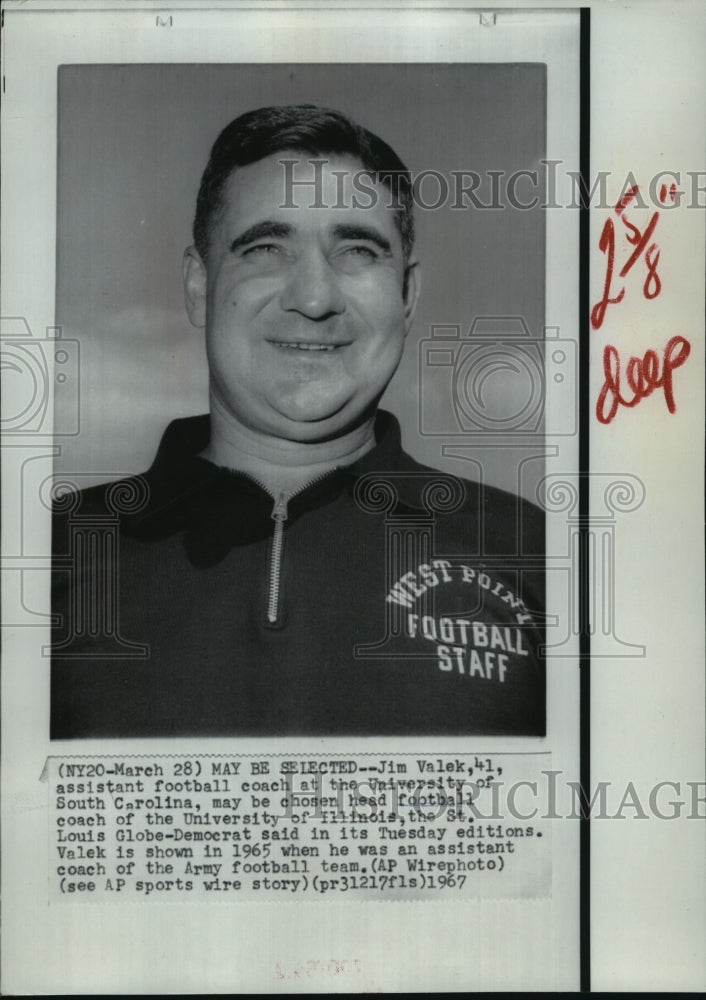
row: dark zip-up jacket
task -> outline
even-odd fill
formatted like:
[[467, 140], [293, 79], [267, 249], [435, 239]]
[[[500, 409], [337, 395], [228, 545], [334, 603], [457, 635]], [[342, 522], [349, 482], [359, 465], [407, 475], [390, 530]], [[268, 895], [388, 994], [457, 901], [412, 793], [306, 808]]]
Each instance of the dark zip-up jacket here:
[[174, 421], [167, 429], [152, 467], [142, 476], [68, 495], [58, 501], [54, 524], [51, 738], [193, 735], [346, 734], [545, 734], [545, 677], [539, 648], [543, 640], [544, 584], [544, 517], [536, 507], [512, 495], [421, 466], [401, 449], [398, 421], [381, 410], [376, 421], [376, 447], [354, 464], [323, 476], [285, 501], [273, 497], [247, 475], [219, 468], [198, 456], [209, 440], [209, 416]]

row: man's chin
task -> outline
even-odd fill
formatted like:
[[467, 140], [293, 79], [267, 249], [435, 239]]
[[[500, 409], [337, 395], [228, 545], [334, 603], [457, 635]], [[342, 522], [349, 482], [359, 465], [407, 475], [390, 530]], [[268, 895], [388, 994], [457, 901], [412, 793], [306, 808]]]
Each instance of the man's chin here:
[[348, 400], [336, 408], [325, 407], [301, 409], [294, 407], [280, 408], [281, 418], [278, 422], [278, 430], [281, 436], [295, 441], [315, 443], [334, 439], [342, 436], [357, 427], [370, 416], [370, 407], [364, 410], [350, 405]]
[[322, 427], [331, 424], [345, 423], [350, 412], [355, 411], [349, 394], [337, 394], [322, 398], [318, 397], [313, 399], [300, 399], [296, 397], [289, 399], [278, 399], [273, 407], [279, 418], [278, 422], [292, 426], [293, 431], [299, 427], [303, 429], [310, 428], [313, 432], [318, 427]]
[[343, 435], [355, 426], [356, 420], [348, 421], [343, 413], [337, 413], [303, 419], [298, 419], [290, 416], [281, 422], [280, 431], [281, 436], [296, 441], [314, 443], [334, 439]]

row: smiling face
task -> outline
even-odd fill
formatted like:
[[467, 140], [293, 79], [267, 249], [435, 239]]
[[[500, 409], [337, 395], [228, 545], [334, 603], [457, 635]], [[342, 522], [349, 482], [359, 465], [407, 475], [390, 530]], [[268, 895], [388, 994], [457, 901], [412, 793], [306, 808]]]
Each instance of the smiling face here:
[[[206, 264], [193, 247], [186, 251], [184, 272], [187, 309], [193, 325], [205, 326], [212, 410], [259, 434], [296, 441], [324, 441], [340, 436], [370, 416], [399, 363], [417, 299], [417, 265], [406, 265], [388, 188], [365, 178], [365, 193], [353, 189], [353, 175], [364, 168], [355, 158], [331, 157], [322, 170], [322, 207], [310, 207], [315, 200], [308, 153], [278, 153], [232, 172], [223, 190], [223, 207], [213, 227]], [[310, 182], [284, 190], [285, 172], [281, 159], [300, 159], [292, 178]]]

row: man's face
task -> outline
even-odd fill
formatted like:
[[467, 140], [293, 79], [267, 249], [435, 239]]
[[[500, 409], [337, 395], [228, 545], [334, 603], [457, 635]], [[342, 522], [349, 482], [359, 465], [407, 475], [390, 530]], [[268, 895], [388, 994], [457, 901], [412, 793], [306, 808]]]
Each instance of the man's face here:
[[332, 157], [322, 170], [322, 201], [327, 207], [310, 207], [315, 200], [314, 187], [293, 185], [285, 191], [285, 170], [280, 161], [295, 158], [303, 161], [294, 168], [294, 179], [311, 181], [315, 173], [305, 153], [279, 153], [234, 171], [224, 187], [223, 209], [212, 230], [208, 260], [205, 266], [193, 247], [185, 255], [185, 285], [188, 314], [195, 325], [205, 326], [212, 404], [251, 430], [278, 438], [300, 441], [321, 441], [344, 434], [372, 410], [398, 365], [417, 297], [416, 267], [410, 267], [407, 282], [400, 235], [389, 204], [391, 194], [384, 185], [375, 185], [377, 203], [367, 208], [373, 198], [358, 192], [359, 207], [353, 204], [352, 174], [364, 168], [355, 158]]

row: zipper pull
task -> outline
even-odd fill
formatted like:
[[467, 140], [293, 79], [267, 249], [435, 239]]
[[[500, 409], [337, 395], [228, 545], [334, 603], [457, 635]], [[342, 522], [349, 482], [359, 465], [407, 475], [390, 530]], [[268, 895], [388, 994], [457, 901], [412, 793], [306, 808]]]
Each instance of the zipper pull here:
[[281, 491], [280, 493], [275, 501], [271, 516], [276, 522], [283, 522], [287, 520], [288, 512], [288, 501], [287, 494]]

